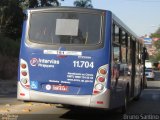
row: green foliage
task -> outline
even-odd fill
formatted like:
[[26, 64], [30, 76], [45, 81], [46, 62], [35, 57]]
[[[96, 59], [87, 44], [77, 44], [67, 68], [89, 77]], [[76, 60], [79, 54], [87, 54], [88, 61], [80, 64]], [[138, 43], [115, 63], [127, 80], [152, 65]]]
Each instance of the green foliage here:
[[20, 4], [23, 9], [33, 8], [38, 7], [38, 1], [36, 0], [20, 0]]
[[160, 38], [160, 28], [158, 28], [158, 29], [155, 33], [151, 34], [151, 38]]
[[[60, 3], [59, 0], [20, 0], [21, 5], [23, 9], [32, 8], [42, 7], [51, 6], [60, 6]], [[65, 0], [60, 0], [60, 1], [64, 1]]]
[[160, 40], [154, 42], [154, 46], [155, 46], [157, 50], [160, 50]]
[[79, 7], [89, 8], [93, 8], [93, 6], [91, 0], [77, 0], [74, 2], [74, 6]]
[[[160, 40], [155, 41], [153, 44], [156, 48], [156, 54], [154, 56], [150, 56], [150, 59], [155, 62], [156, 62], [160, 61]], [[160, 39], [160, 27], [155, 33], [151, 34], [151, 38], [159, 38]]]
[[0, 3], [0, 33], [4, 34], [9, 37], [13, 39], [16, 39], [20, 37], [21, 35], [22, 26], [23, 18], [23, 12], [20, 6], [19, 7], [19, 2], [16, 0], [1, 0]]
[[20, 43], [19, 41], [15, 41], [9, 38], [2, 35], [0, 35], [0, 43], [1, 41], [0, 48], [0, 54], [4, 56], [11, 56], [17, 58], [18, 58], [19, 55]]
[[160, 52], [159, 52], [155, 55], [150, 56], [150, 61], [154, 63], [158, 62], [159, 60], [160, 62]]
[[154, 60], [160, 61], [160, 52], [158, 52], [154, 58], [156, 59]]
[[[13, 39], [17, 39], [21, 37], [22, 26], [23, 20], [23, 9], [32, 8], [40, 7], [51, 6], [59, 6], [60, 4], [58, 0], [1, 0], [0, 3], [0, 33], [4, 34], [9, 37]], [[62, 1], [64, 0], [60, 0]]]
[[160, 38], [160, 33], [155, 33], [150, 35], [152, 36], [150, 37], [155, 38]]
[[[22, 28], [23, 18], [23, 10], [28, 8], [32, 8], [48, 6], [59, 6], [60, 4], [58, 0], [0, 0], [0, 64], [0, 78], [3, 79], [11, 79], [17, 76], [18, 60], [20, 45], [20, 40]], [[62, 1], [64, 0], [60, 0]]]

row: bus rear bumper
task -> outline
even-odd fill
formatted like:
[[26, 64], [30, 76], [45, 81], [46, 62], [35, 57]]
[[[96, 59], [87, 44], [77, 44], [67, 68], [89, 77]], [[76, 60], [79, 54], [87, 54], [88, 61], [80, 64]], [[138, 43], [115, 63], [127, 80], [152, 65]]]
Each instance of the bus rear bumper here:
[[79, 96], [77, 95], [78, 96], [74, 95], [64, 95], [56, 94], [46, 93], [34, 91], [30, 91], [31, 99], [31, 100], [35, 101], [44, 102], [52, 103], [65, 104], [71, 105], [84, 106], [89, 106], [90, 102], [90, 97], [92, 96], [88, 95]]
[[[63, 104], [79, 106], [89, 107], [96, 108], [104, 108], [108, 109], [109, 107], [109, 100], [110, 92], [111, 91], [107, 90], [100, 94], [96, 95], [65, 95], [55, 94], [47, 93], [31, 90], [27, 90], [19, 83], [18, 82], [18, 87], [17, 98], [20, 100], [30, 101], [34, 101], [48, 103], [54, 103]], [[22, 92], [22, 90], [24, 94], [25, 92], [25, 96], [20, 95]]]

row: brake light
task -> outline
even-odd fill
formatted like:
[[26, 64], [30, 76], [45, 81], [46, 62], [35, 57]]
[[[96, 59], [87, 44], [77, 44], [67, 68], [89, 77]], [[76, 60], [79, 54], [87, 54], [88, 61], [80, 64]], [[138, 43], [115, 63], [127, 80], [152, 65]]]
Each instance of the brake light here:
[[106, 73], [106, 70], [104, 69], [99, 69], [99, 73], [103, 75], [107, 74]]
[[105, 78], [101, 76], [100, 76], [96, 79], [100, 82], [104, 82], [105, 80]]
[[94, 82], [93, 94], [98, 94], [102, 92], [106, 89], [107, 78], [108, 74], [107, 75], [108, 71], [107, 73], [108, 68], [108, 64], [102, 66], [98, 69], [97, 73], [95, 83]]
[[21, 64], [21, 68], [25, 69], [26, 68], [26, 64]]
[[25, 71], [23, 71], [21, 72], [23, 76], [27, 76], [27, 72]]
[[29, 73], [28, 65], [26, 61], [22, 59], [20, 61], [20, 81], [23, 86], [28, 89], [30, 88], [30, 84]]

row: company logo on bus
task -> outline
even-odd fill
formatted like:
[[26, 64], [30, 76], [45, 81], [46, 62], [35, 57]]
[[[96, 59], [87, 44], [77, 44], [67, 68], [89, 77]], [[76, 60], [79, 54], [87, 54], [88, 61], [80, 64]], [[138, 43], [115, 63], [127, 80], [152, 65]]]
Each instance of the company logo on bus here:
[[54, 65], [59, 65], [60, 63], [60, 61], [55, 59], [51, 59], [37, 58], [31, 58], [30, 62], [31, 66], [38, 67], [49, 68], [53, 68], [56, 66]]
[[33, 66], [36, 66], [38, 63], [38, 59], [37, 58], [33, 58], [30, 60], [30, 64]]

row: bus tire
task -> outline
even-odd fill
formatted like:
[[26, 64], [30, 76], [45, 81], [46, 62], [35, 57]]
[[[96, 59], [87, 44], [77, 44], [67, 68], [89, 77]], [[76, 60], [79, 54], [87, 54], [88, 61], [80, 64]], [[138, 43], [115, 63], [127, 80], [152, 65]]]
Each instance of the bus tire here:
[[129, 96], [129, 90], [128, 85], [125, 91], [124, 104], [122, 107], [122, 114], [126, 113], [128, 108]]

